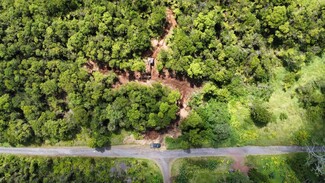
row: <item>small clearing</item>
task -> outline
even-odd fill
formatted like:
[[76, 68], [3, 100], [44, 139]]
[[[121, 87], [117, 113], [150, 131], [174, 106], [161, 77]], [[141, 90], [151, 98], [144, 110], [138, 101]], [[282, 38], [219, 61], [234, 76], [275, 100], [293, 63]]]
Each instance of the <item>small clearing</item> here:
[[164, 49], [169, 49], [167, 44], [167, 40], [171, 35], [173, 33], [173, 29], [178, 25], [173, 12], [170, 8], [166, 8], [166, 19], [167, 23], [164, 29], [164, 32], [162, 36], [160, 36], [159, 40], [155, 39], [151, 39], [151, 44], [154, 49], [153, 51], [148, 50], [148, 52], [144, 53], [143, 57], [150, 57], [155, 59], [154, 64], [151, 69], [150, 76], [143, 75], [143, 73], [137, 72], [129, 72], [120, 70], [109, 70], [106, 66], [102, 66], [93, 61], [89, 61], [85, 64], [85, 68], [89, 74], [90, 73], [98, 71], [104, 74], [110, 71], [112, 71], [116, 74], [118, 78], [118, 82], [113, 85], [113, 88], [118, 88], [118, 87], [131, 81], [137, 82], [144, 85], [151, 86], [153, 82], [158, 82], [162, 84], [180, 92], [181, 96], [180, 105], [179, 103], [180, 111], [177, 113], [180, 117], [176, 120], [169, 126], [167, 130], [161, 133], [155, 138], [148, 134], [149, 133], [144, 134], [144, 140], [138, 141], [131, 137], [127, 137], [125, 140], [126, 143], [147, 144], [153, 141], [157, 141], [162, 142], [162, 138], [166, 136], [174, 137], [178, 137], [181, 133], [178, 127], [180, 121], [188, 116], [190, 109], [187, 105], [187, 102], [194, 92], [198, 91], [200, 87], [193, 84], [188, 78], [182, 77], [176, 77], [176, 73], [170, 73], [167, 69], [163, 69], [163, 73], [159, 73], [158, 68], [157, 70], [159, 60], [156, 59], [160, 51]]

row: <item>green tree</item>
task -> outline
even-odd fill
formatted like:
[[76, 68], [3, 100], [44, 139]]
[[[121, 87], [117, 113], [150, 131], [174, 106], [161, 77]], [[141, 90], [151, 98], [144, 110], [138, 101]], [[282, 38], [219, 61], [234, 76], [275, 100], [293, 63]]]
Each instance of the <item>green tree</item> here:
[[22, 120], [20, 119], [16, 119], [14, 123], [14, 121], [10, 121], [8, 126], [6, 138], [10, 144], [14, 145], [25, 144], [30, 143], [33, 137], [33, 131], [30, 125]]
[[278, 28], [279, 26], [284, 24], [287, 19], [286, 7], [284, 6], [274, 6], [272, 10], [269, 15], [266, 16], [266, 18], [268, 25], [272, 28]]
[[181, 124], [181, 129], [185, 131], [189, 130], [190, 129], [198, 128], [203, 127], [203, 123], [202, 119], [196, 112], [192, 112]]
[[201, 67], [200, 63], [193, 63], [195, 62], [191, 63], [189, 69], [187, 71], [188, 75], [192, 78], [202, 78], [203, 73], [202, 66]]

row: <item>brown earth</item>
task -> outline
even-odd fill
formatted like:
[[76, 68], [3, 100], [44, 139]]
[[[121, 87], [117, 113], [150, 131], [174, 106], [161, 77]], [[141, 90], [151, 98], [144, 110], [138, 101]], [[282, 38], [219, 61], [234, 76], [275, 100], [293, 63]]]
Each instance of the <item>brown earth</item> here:
[[[151, 67], [150, 76], [145, 73], [116, 70], [110, 69], [106, 66], [102, 66], [93, 61], [88, 61], [84, 66], [88, 73], [98, 71], [106, 75], [109, 72], [114, 72], [118, 78], [118, 82], [113, 85], [113, 88], [116, 88], [131, 81], [139, 82], [138, 83], [150, 86], [153, 82], [159, 82], [166, 86], [179, 91], [181, 95], [181, 99], [179, 102], [180, 111], [177, 113], [180, 117], [176, 120], [168, 127], [166, 131], [159, 133], [160, 132], [151, 131], [144, 134], [144, 140], [149, 140], [151, 141], [155, 139], [161, 141], [161, 138], [167, 136], [174, 137], [178, 137], [180, 134], [180, 129], [178, 128], [180, 120], [186, 118], [188, 114], [190, 109], [187, 105], [188, 100], [192, 94], [200, 89], [200, 86], [197, 86], [190, 82], [188, 78], [182, 77], [176, 77], [176, 73], [170, 73], [167, 69], [163, 69], [163, 73], [159, 73], [157, 67], [158, 63], [157, 56], [162, 49], [168, 49], [167, 39], [172, 33], [177, 24], [173, 11], [169, 7], [166, 11], [166, 17], [167, 23], [164, 29], [164, 33], [158, 40], [154, 39], [151, 40], [151, 44], [154, 49], [153, 51], [149, 50], [142, 56], [147, 57], [151, 57], [155, 59], [154, 66]], [[133, 141], [131, 140], [127, 140], [128, 142]]]
[[236, 149], [231, 149], [228, 154], [234, 161], [232, 165], [231, 166], [232, 169], [236, 171], [242, 172], [243, 174], [247, 175], [250, 169], [246, 164], [245, 162], [246, 160], [246, 154], [244, 153], [240, 150]]

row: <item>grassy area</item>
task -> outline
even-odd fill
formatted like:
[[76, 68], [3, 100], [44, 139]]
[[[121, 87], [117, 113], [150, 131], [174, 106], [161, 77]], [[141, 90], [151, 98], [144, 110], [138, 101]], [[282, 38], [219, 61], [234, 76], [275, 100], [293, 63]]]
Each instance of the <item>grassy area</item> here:
[[[301, 129], [307, 125], [304, 119], [305, 117], [305, 110], [299, 107], [297, 98], [291, 98], [290, 93], [279, 90], [275, 90], [267, 104], [270, 112], [272, 112], [275, 119], [270, 123], [266, 126], [261, 128], [256, 126], [250, 119], [250, 111], [249, 106], [240, 102], [236, 101], [231, 101], [229, 104], [229, 109], [232, 114], [231, 123], [232, 129], [234, 129], [233, 141], [239, 146], [244, 145], [291, 145], [296, 143], [293, 139], [293, 134]], [[286, 115], [285, 119], [280, 119], [280, 115]]]
[[230, 173], [229, 171], [232, 161], [230, 158], [222, 157], [204, 157], [200, 158], [184, 158], [175, 160], [172, 166], [172, 176], [173, 182], [178, 183], [184, 182], [195, 183], [220, 182], [227, 182], [232, 175], [238, 173]]
[[321, 177], [314, 172], [312, 166], [307, 165], [307, 159], [308, 155], [305, 153], [291, 153], [293, 154], [282, 155], [250, 156], [246, 157], [246, 164], [250, 167], [250, 171], [248, 172], [248, 176], [238, 172], [228, 172], [232, 163], [232, 159], [225, 157], [211, 157], [189, 158], [177, 159], [172, 166], [172, 172], [173, 182], [178, 183], [184, 182], [195, 183], [230, 182], [253, 183], [273, 183], [286, 182], [290, 183], [309, 182], [316, 183], [325, 181], [325, 177]]
[[314, 126], [319, 126], [316, 128], [321, 129], [319, 125], [323, 126], [324, 120], [321, 119], [315, 123], [308, 120], [306, 115], [307, 111], [300, 105], [295, 91], [297, 87], [305, 85], [316, 80], [325, 80], [325, 59], [315, 58], [310, 64], [303, 67], [299, 73], [300, 77], [297, 81], [293, 83], [284, 90], [285, 83], [284, 79], [290, 73], [282, 67], [278, 67], [274, 69], [273, 77], [270, 82], [273, 92], [268, 101], [265, 103], [271, 113], [273, 113], [273, 119], [271, 124], [270, 122], [267, 126], [260, 128], [255, 126], [253, 122], [250, 119], [250, 105], [251, 99], [255, 97], [254, 95], [250, 95], [241, 99], [234, 99], [230, 101], [228, 105], [231, 116], [231, 125], [234, 132], [231, 142], [236, 142], [232, 145], [242, 146], [243, 145], [289, 145], [301, 143], [301, 138], [307, 138], [313, 135], [315, 140], [321, 142], [324, 137], [324, 133], [316, 133], [317, 137], [315, 135]]
[[314, 171], [310, 167], [306, 165], [307, 159], [307, 154], [301, 153], [294, 154], [285, 155], [255, 156], [248, 156], [246, 161], [248, 165], [252, 168], [249, 174], [251, 180], [255, 182], [271, 182], [269, 183], [287, 182], [320, 182], [325, 181], [325, 177], [320, 177], [316, 175]]
[[72, 140], [64, 141], [60, 141], [54, 144], [49, 141], [45, 141], [43, 145], [42, 143], [42, 146], [88, 146], [90, 140], [91, 140], [86, 129], [82, 128], [80, 133], [76, 135], [76, 138]]
[[0, 158], [0, 182], [86, 182], [139, 182], [158, 183], [163, 182], [163, 180], [159, 167], [152, 161], [142, 159], [124, 158], [101, 158], [67, 157], [47, 157], [25, 156], [1, 155]]
[[123, 142], [125, 138], [130, 136], [133, 135], [133, 136], [136, 140], [140, 140], [142, 137], [140, 133], [127, 131], [126, 130], [122, 130], [118, 133], [114, 134], [111, 135], [111, 140], [110, 138], [111, 144], [112, 145], [122, 145], [125, 143]]
[[[303, 66], [300, 71], [296, 74], [291, 73], [281, 66], [275, 67], [268, 86], [261, 87], [261, 86], [246, 85], [246, 93], [239, 97], [230, 98], [228, 104], [228, 110], [231, 115], [230, 124], [232, 131], [231, 137], [228, 139], [215, 145], [208, 144], [202, 141], [202, 147], [221, 147], [234, 146], [257, 145], [265, 146], [272, 145], [304, 145], [314, 142], [325, 145], [325, 137], [324, 133], [325, 123], [321, 113], [314, 112], [314, 116], [310, 117], [310, 113], [307, 109], [303, 107], [296, 90], [300, 87], [307, 85], [316, 81], [325, 81], [325, 58], [315, 57], [311, 62]], [[263, 127], [257, 127], [252, 120], [250, 108], [254, 100], [264, 100], [263, 104], [265, 105], [268, 111], [272, 113], [272, 118], [270, 123]], [[184, 148], [184, 144], [181, 139], [166, 139], [168, 149]]]

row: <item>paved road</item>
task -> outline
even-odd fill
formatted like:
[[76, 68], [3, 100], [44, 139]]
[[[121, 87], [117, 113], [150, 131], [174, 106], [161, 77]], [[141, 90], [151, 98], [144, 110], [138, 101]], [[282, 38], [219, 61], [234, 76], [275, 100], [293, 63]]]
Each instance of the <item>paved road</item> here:
[[172, 161], [178, 158], [190, 157], [213, 156], [235, 156], [258, 155], [283, 154], [295, 152], [306, 152], [306, 147], [292, 146], [268, 146], [264, 147], [254, 146], [239, 147], [219, 148], [205, 148], [185, 150], [163, 150], [151, 149], [147, 147], [135, 145], [133, 146], [127, 145], [129, 146], [113, 146], [109, 148], [105, 149], [95, 149], [84, 147], [69, 147], [47, 148], [10, 148], [0, 147], [0, 154], [34, 155], [47, 156], [76, 156], [99, 157], [129, 157], [150, 159], [155, 161], [158, 165], [162, 171], [165, 183], [170, 182], [170, 165]]

